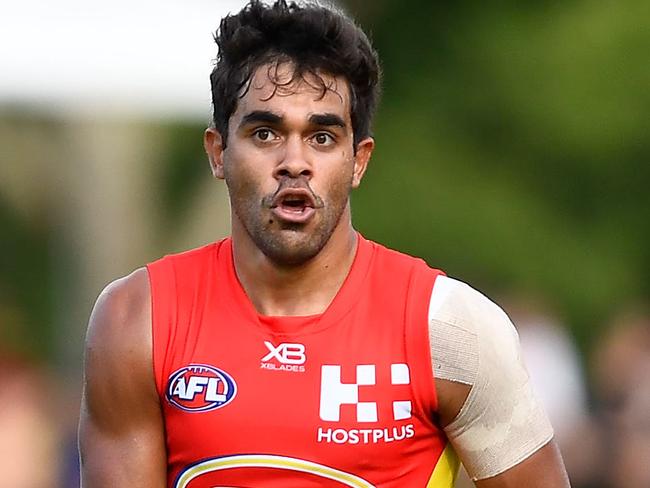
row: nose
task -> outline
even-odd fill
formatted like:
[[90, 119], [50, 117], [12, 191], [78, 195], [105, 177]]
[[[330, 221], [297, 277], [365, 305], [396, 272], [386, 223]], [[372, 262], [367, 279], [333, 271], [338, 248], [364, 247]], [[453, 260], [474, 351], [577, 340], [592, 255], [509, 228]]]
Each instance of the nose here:
[[284, 151], [281, 156], [281, 159], [276, 166], [274, 170], [274, 176], [276, 179], [287, 178], [303, 178], [310, 179], [313, 173], [311, 163], [308, 158], [306, 143], [302, 139], [301, 137], [296, 135], [295, 137], [289, 137], [284, 146]]

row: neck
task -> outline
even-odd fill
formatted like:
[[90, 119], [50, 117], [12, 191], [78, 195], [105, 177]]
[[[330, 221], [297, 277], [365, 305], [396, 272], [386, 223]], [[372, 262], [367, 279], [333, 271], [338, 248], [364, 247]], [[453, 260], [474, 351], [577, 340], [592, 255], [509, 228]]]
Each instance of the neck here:
[[232, 237], [234, 265], [239, 280], [258, 313], [270, 316], [302, 316], [320, 314], [325, 311], [336, 295], [348, 274], [356, 255], [357, 235], [351, 224], [349, 212], [344, 212], [339, 223], [325, 246], [315, 257], [304, 263], [293, 266], [280, 265], [272, 261], [257, 248], [242, 225], [233, 219]]

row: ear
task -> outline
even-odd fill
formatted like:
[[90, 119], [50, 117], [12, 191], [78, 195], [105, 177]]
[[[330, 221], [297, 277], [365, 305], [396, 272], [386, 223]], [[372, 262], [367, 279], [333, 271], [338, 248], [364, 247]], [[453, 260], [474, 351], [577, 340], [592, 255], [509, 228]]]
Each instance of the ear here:
[[368, 137], [357, 143], [356, 153], [354, 157], [354, 170], [353, 174], [352, 187], [356, 188], [359, 186], [367, 168], [368, 163], [374, 149], [375, 143], [373, 138]]
[[214, 128], [210, 127], [204, 131], [204, 147], [207, 154], [212, 172], [214, 177], [220, 179], [224, 179], [223, 156], [224, 154], [223, 139], [219, 131]]

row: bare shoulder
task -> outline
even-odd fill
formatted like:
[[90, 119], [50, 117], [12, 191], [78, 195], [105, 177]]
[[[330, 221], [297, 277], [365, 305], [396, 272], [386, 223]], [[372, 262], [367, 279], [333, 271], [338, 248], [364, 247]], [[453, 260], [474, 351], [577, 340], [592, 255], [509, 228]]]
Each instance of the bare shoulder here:
[[[150, 311], [151, 303], [148, 273], [145, 268], [140, 268], [129, 275], [118, 279], [106, 286], [99, 296], [94, 307], [89, 323], [87, 339], [87, 347], [115, 347], [122, 343], [127, 343], [131, 340], [137, 340], [148, 333], [146, 321], [150, 321]], [[103, 343], [108, 340], [108, 344]]]
[[101, 412], [105, 414], [98, 417], [110, 423], [113, 420], [105, 407], [120, 401], [124, 405], [131, 403], [139, 403], [144, 399], [156, 400], [156, 396], [152, 368], [151, 335], [151, 300], [148, 273], [146, 269], [140, 268], [132, 273], [109, 284], [100, 294], [90, 317], [86, 339], [84, 373], [84, 386], [85, 406], [90, 413]]

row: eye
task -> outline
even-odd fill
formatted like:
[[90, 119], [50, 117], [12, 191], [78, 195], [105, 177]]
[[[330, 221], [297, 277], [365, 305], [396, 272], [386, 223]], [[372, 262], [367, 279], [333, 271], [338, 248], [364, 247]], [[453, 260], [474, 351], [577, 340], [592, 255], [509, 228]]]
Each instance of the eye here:
[[256, 130], [253, 134], [254, 137], [259, 141], [263, 142], [267, 142], [273, 139], [274, 135], [274, 133], [269, 129], [265, 128], [261, 128]]
[[335, 142], [333, 137], [329, 134], [328, 133], [320, 132], [321, 133], [317, 133], [313, 136], [313, 140], [317, 145], [324, 146], [328, 146], [334, 143]]

